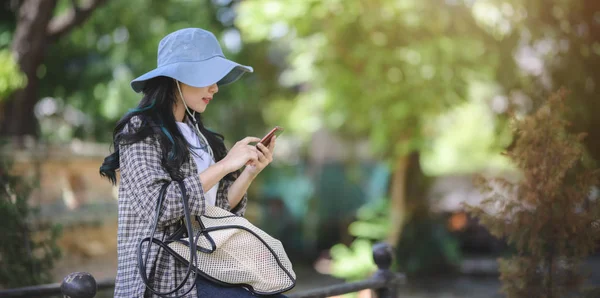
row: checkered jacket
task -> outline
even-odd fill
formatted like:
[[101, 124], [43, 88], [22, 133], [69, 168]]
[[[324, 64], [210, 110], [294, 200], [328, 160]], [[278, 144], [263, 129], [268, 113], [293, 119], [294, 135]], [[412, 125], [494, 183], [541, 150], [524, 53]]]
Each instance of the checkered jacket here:
[[[157, 297], [148, 293], [138, 271], [137, 252], [138, 245], [143, 238], [148, 237], [154, 220], [156, 203], [161, 186], [166, 182], [170, 183], [167, 189], [154, 238], [164, 240], [176, 230], [178, 221], [184, 217], [179, 186], [161, 165], [162, 152], [157, 140], [149, 137], [144, 140], [133, 144], [119, 145], [120, 157], [120, 177], [118, 197], [118, 265], [114, 297]], [[182, 280], [185, 275], [187, 268], [161, 249], [159, 257], [157, 258], [158, 245], [152, 245], [146, 273], [154, 289], [160, 292], [167, 292], [175, 288]], [[190, 155], [182, 166], [183, 180], [189, 199], [192, 216], [202, 214], [205, 207], [204, 191], [199, 178], [199, 171]], [[233, 182], [221, 179], [216, 198], [216, 206], [242, 216], [246, 208], [247, 194], [232, 211], [227, 198], [227, 191]], [[141, 126], [141, 119], [135, 115], [124, 128], [124, 133]], [[183, 289], [188, 289], [195, 281], [190, 277]], [[197, 297], [196, 288], [184, 297]], [[192, 125], [188, 120], [187, 125]], [[178, 294], [182, 294], [181, 289]]]

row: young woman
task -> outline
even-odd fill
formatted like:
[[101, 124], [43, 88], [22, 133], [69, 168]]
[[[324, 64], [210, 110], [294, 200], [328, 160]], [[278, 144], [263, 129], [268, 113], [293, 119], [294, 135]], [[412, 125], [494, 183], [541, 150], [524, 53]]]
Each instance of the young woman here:
[[[247, 137], [239, 141], [228, 151], [225, 147], [222, 135], [206, 129], [202, 122], [201, 116], [219, 91], [219, 86], [234, 82], [246, 72], [253, 72], [252, 68], [238, 64], [225, 58], [217, 40], [212, 33], [199, 28], [188, 28], [173, 32], [162, 39], [158, 47], [158, 67], [132, 81], [131, 85], [134, 91], [144, 93], [138, 107], [129, 112], [118, 122], [114, 132], [114, 152], [105, 159], [100, 169], [100, 174], [116, 184], [116, 169], [120, 174], [118, 201], [118, 267], [114, 297], [150, 297], [155, 296], [145, 285], [138, 272], [137, 247], [141, 240], [147, 236], [155, 217], [156, 202], [162, 185], [169, 182], [154, 237], [161, 240], [174, 233], [184, 215], [180, 189], [177, 181], [182, 181], [189, 197], [191, 216], [200, 215], [208, 203], [242, 216], [246, 208], [247, 200], [246, 191], [254, 179], [272, 160], [275, 139], [266, 147], [259, 143], [255, 146], [248, 143], [261, 141], [255, 137]], [[153, 244], [150, 253], [150, 261], [146, 271], [151, 288], [162, 293], [171, 291], [182, 281], [188, 268]], [[252, 293], [241, 287], [225, 287], [198, 276], [195, 280], [189, 279], [184, 287], [173, 295], [180, 295], [195, 283], [196, 288], [184, 297], [256, 297]]]

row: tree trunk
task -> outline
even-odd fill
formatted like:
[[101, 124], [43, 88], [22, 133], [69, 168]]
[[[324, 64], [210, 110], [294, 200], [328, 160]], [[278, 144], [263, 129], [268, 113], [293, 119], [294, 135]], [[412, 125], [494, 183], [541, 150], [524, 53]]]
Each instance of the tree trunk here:
[[0, 135], [14, 137], [16, 141], [22, 141], [23, 136], [37, 136], [37, 120], [34, 113], [34, 107], [39, 98], [38, 93], [40, 81], [37, 75], [37, 70], [44, 60], [44, 56], [48, 46], [67, 34], [74, 28], [82, 24], [88, 19], [95, 9], [104, 4], [107, 0], [92, 0], [86, 1], [79, 6], [75, 6], [77, 1], [73, 1], [73, 10], [56, 17], [52, 17], [58, 0], [23, 0], [19, 6], [15, 35], [12, 42], [12, 51], [21, 70], [27, 77], [26, 87], [15, 92], [4, 104], [0, 113]]
[[415, 216], [426, 219], [429, 215], [429, 204], [426, 198], [426, 192], [429, 186], [429, 180], [424, 175], [420, 166], [420, 155], [417, 151], [408, 155], [398, 158], [395, 165], [391, 188], [391, 206], [390, 210], [391, 222], [391, 230], [387, 240], [393, 245], [399, 244], [404, 226]]
[[392, 182], [390, 193], [391, 193], [390, 202], [390, 213], [391, 229], [387, 241], [392, 245], [397, 244], [400, 238], [403, 226], [404, 225], [407, 213], [406, 206], [406, 174], [409, 162], [409, 156], [407, 155], [398, 158], [395, 162], [393, 170]]
[[0, 131], [1, 135], [15, 136], [36, 135], [37, 121], [33, 109], [38, 98], [39, 79], [37, 76], [37, 70], [43, 61], [45, 52], [47, 45], [47, 33], [46, 29], [52, 17], [54, 9], [56, 5], [57, 0], [25, 0], [21, 5], [19, 9], [15, 34], [12, 45], [12, 50], [16, 60], [19, 65], [21, 70], [27, 76], [27, 83], [25, 88], [15, 92], [6, 103], [2, 113]]

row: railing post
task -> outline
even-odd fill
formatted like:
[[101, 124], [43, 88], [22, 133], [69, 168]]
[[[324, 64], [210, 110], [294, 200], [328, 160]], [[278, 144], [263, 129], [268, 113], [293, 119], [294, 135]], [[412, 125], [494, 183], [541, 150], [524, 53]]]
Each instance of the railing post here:
[[64, 297], [71, 298], [92, 298], [96, 296], [97, 290], [97, 286], [95, 278], [89, 273], [85, 272], [75, 272], [70, 274], [64, 278], [61, 284], [61, 291]]
[[393, 259], [393, 249], [391, 245], [381, 242], [373, 245], [373, 259], [378, 268], [373, 278], [385, 280], [386, 286], [375, 291], [378, 298], [396, 298], [398, 295], [398, 287], [404, 278], [402, 274], [395, 273], [390, 270]]

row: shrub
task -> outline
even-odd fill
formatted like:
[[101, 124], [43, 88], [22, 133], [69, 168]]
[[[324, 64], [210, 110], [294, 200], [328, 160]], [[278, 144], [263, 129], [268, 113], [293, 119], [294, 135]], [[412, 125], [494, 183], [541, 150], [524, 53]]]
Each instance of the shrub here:
[[569, 123], [563, 119], [568, 110], [567, 91], [560, 90], [543, 103], [534, 113], [521, 119], [513, 118], [516, 140], [506, 153], [522, 173], [515, 182], [499, 178], [489, 179], [481, 178], [480, 182], [485, 193], [489, 195], [480, 207], [467, 207], [494, 236], [507, 239], [508, 243], [515, 246], [517, 254], [511, 257], [499, 259], [502, 290], [508, 297], [561, 297], [568, 293], [579, 292], [584, 278], [580, 268], [583, 259], [595, 251], [600, 235], [600, 210], [596, 190], [599, 174], [585, 159], [585, 149], [581, 142], [586, 135], [569, 133]]

